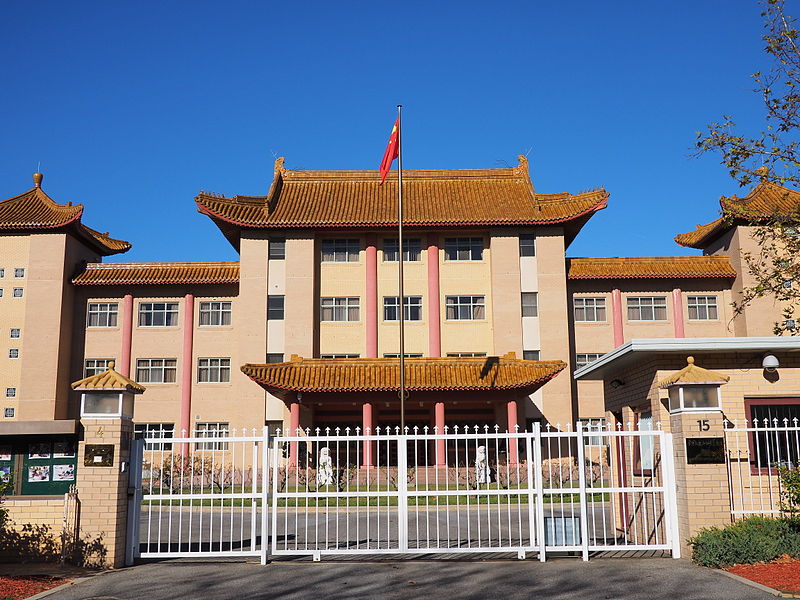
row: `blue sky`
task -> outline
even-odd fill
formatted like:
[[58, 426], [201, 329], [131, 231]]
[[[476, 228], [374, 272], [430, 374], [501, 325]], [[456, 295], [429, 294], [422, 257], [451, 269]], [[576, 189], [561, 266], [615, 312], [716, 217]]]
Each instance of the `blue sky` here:
[[609, 208], [594, 217], [568, 251], [571, 256], [680, 255], [698, 253], [675, 245], [671, 237], [717, 217], [719, 195], [743, 193], [714, 157], [691, 158], [696, 132], [724, 114], [733, 114], [744, 130], [757, 131], [763, 114], [749, 74], [766, 66], [758, 4], [750, 0], [517, 2], [169, 2], [30, 1], [6, 0], [0, 4], [0, 197], [7, 198], [32, 187], [30, 176], [41, 160], [45, 189], [57, 202], [85, 203], [84, 223], [135, 244], [131, 251], [110, 260], [129, 261], [235, 260], [237, 255], [209, 219], [197, 213], [193, 198], [202, 189], [224, 194], [265, 195], [271, 181], [274, 156], [284, 156], [292, 169], [378, 169], [398, 102], [404, 105], [404, 167], [409, 168], [474, 168], [513, 165], [519, 153], [528, 153], [537, 192], [575, 192], [603, 185], [611, 194]]

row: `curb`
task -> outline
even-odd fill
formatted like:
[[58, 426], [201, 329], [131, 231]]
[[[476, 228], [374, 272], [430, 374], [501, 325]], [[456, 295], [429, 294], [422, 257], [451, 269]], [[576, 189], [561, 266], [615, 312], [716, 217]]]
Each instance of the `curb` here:
[[800, 598], [800, 594], [796, 593], [785, 593], [748, 579], [721, 569], [716, 569], [716, 571], [739, 582], [777, 597], [790, 598]]
[[65, 583], [49, 589], [27, 598], [24, 600], [40, 600], [74, 585], [88, 580], [97, 575], [98, 574], [93, 574], [87, 575], [80, 576]]

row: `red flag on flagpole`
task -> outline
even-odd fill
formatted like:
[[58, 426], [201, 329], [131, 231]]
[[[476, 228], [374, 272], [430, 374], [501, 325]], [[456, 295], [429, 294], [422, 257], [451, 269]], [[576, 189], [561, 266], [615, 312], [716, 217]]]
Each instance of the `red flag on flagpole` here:
[[381, 184], [385, 181], [393, 161], [399, 156], [399, 116], [392, 129], [388, 144], [380, 166]]

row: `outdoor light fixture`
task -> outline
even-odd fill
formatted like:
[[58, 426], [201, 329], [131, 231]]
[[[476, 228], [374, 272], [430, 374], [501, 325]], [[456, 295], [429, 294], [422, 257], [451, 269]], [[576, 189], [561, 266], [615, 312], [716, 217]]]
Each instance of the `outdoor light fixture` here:
[[610, 385], [610, 386], [615, 389], [616, 389], [624, 385], [624, 381], [623, 381], [619, 379], [615, 379], [611, 380]]
[[762, 366], [767, 372], [771, 373], [775, 373], [780, 365], [778, 358], [772, 354], [765, 354], [762, 360]]
[[681, 370], [659, 381], [658, 386], [662, 389], [668, 390], [668, 406], [670, 413], [697, 412], [718, 412], [722, 410], [721, 386], [729, 380], [728, 376], [705, 369], [694, 364], [694, 358], [690, 356], [687, 359], [687, 366]]

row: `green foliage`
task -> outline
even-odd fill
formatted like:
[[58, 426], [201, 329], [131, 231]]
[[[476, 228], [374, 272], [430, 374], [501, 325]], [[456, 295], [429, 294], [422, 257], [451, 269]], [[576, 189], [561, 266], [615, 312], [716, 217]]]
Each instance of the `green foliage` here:
[[715, 568], [722, 568], [738, 564], [748, 564], [770, 561], [785, 554], [800, 559], [800, 518], [782, 518], [776, 519], [761, 517], [751, 517], [722, 528], [714, 527], [702, 529], [697, 535], [687, 541], [693, 548], [693, 561], [700, 565]]
[[781, 509], [785, 512], [793, 516], [800, 514], [800, 468], [781, 467], [779, 470], [779, 476], [781, 487]]

